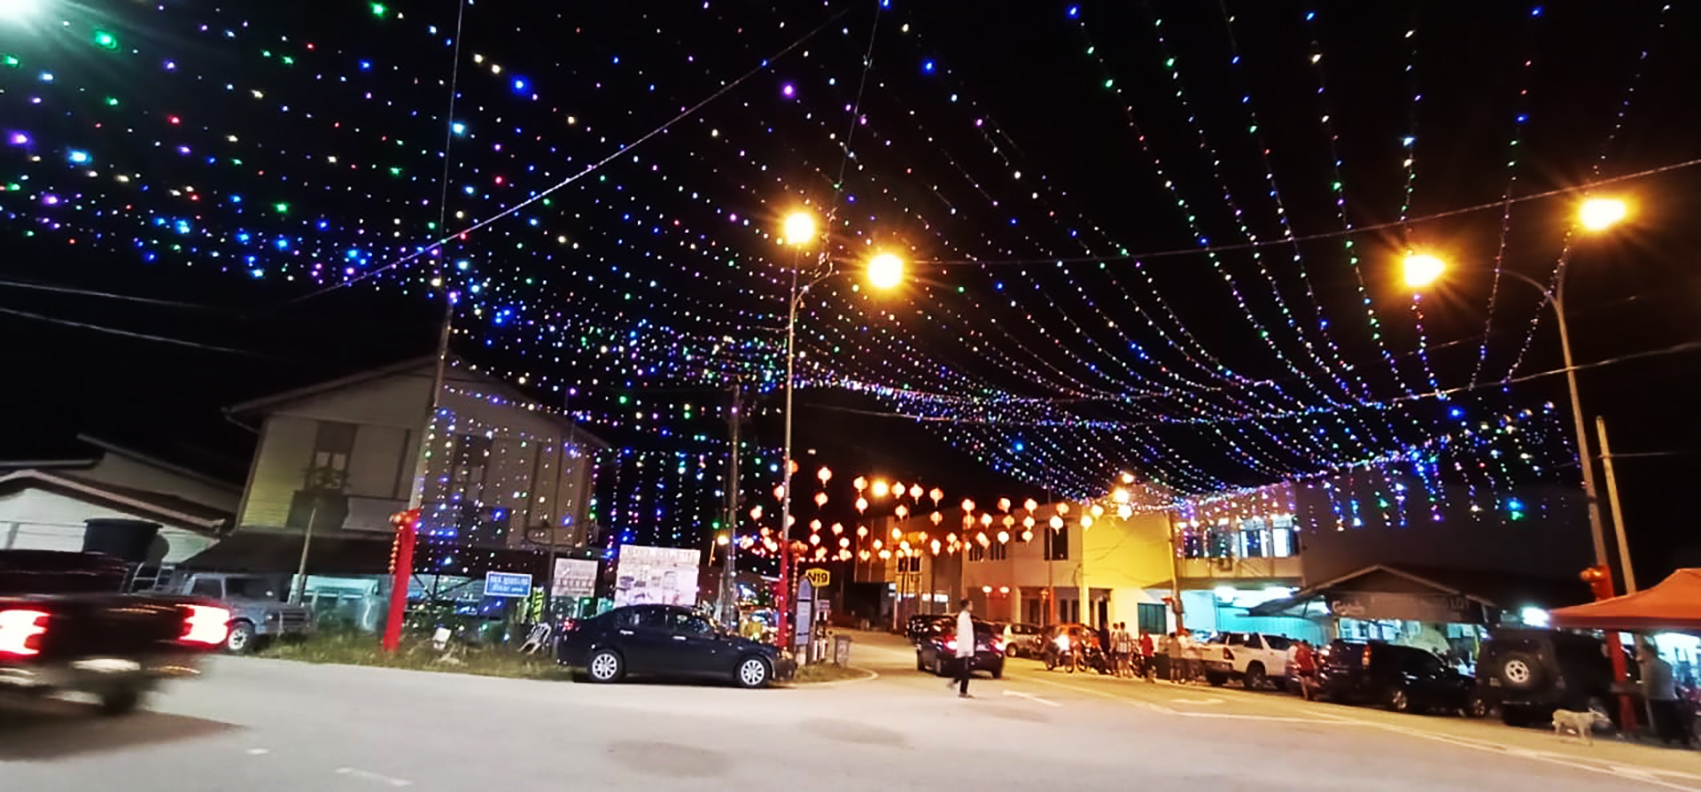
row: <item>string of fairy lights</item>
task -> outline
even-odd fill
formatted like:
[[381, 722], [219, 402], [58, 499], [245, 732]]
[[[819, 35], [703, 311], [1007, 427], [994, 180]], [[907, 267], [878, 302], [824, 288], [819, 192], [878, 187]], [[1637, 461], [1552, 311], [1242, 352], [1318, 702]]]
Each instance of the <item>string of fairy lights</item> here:
[[[758, 399], [780, 388], [790, 256], [776, 239], [778, 218], [799, 207], [830, 219], [820, 253], [848, 275], [871, 250], [895, 246], [919, 260], [1034, 260], [1033, 265], [959, 267], [880, 297], [845, 278], [823, 281], [800, 305], [798, 382], [807, 389], [853, 392], [1010, 477], [1044, 486], [1086, 508], [1124, 470], [1183, 500], [1259, 481], [1307, 481], [1399, 462], [1436, 494], [1458, 480], [1486, 507], [1508, 488], [1559, 469], [1549, 457], [1565, 443], [1503, 392], [1450, 400], [1416, 296], [1405, 328], [1375, 304], [1365, 240], [1355, 235], [1339, 113], [1349, 109], [1331, 83], [1321, 30], [1333, 20], [1303, 11], [1304, 57], [1317, 89], [1300, 102], [1329, 153], [1320, 165], [1340, 241], [1307, 246], [1292, 221], [1302, 190], [1284, 170], [1269, 108], [1292, 97], [1260, 95], [1253, 71], [1270, 65], [1242, 41], [1259, 34], [1225, 4], [1216, 25], [1224, 63], [1193, 56], [1187, 30], [1148, 6], [1134, 34], [1151, 45], [1142, 58], [1119, 58], [1108, 44], [1129, 33], [1071, 4], [1058, 7], [1052, 21], [1081, 44], [1061, 58], [1125, 124], [1122, 141], [1141, 168], [1133, 187], [1162, 207], [1167, 237], [1198, 248], [1182, 267], [1136, 253], [1156, 240], [1096, 214], [998, 112], [991, 95], [915, 8], [775, 7], [763, 15], [715, 3], [668, 16], [645, 9], [508, 13], [466, 3], [451, 17], [367, 2], [338, 3], [312, 26], [276, 12], [181, 4], [106, 11], [41, 0], [25, 40], [0, 45], [0, 229], [77, 247], [280, 283], [280, 295], [352, 284], [452, 303], [455, 347], [594, 430], [653, 441], [596, 452], [593, 516], [616, 539], [690, 546], [724, 527], [726, 388], [740, 382]], [[1402, 28], [1407, 117], [1397, 218], [1414, 223], [1423, 124], [1427, 19]], [[1543, 14], [1531, 5], [1514, 79], [1503, 196], [1517, 193]], [[1487, 323], [1468, 385], [1495, 380], [1490, 331], [1510, 320], [1498, 285], [1513, 213], [1503, 211]], [[1630, 120], [1642, 65], [1670, 18], [1661, 8], [1613, 118], [1597, 169]], [[764, 493], [782, 480], [773, 450], [748, 442], [738, 490]], [[1352, 308], [1331, 307], [1316, 283], [1351, 273]], [[810, 552], [869, 552], [832, 528]], [[1534, 312], [1504, 376], [1519, 371], [1540, 319]], [[1418, 496], [1387, 482], [1364, 491], [1378, 504]], [[560, 45], [540, 53], [514, 43], [547, 29]], [[1273, 240], [1284, 246], [1220, 253], [1218, 243]], [[1169, 139], [1148, 130], [1148, 109], [1184, 135]], [[1005, 508], [987, 525], [1007, 533], [1022, 520]], [[863, 19], [883, 32], [870, 65]], [[1226, 93], [1204, 73], [1230, 74]]]

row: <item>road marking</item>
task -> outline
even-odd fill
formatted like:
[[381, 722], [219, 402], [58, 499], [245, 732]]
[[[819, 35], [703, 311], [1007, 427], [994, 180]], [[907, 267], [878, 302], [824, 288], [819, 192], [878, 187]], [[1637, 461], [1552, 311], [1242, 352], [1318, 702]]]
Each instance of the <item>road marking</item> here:
[[1044, 705], [1056, 708], [1063, 705], [1031, 694], [1007, 689], [1003, 691], [1003, 696], [1013, 696], [1037, 702]]
[[383, 784], [396, 788], [400, 788], [412, 786], [413, 782], [403, 779], [388, 776], [381, 774], [350, 767], [343, 767], [336, 770], [336, 774], [343, 775]]
[[246, 750], [247, 755], [256, 756], [265, 755], [269, 753], [269, 749], [263, 748], [251, 748]]
[[1194, 699], [1188, 698], [1175, 698], [1170, 700], [1174, 703], [1181, 703], [1199, 705], [1215, 705], [1223, 703], [1223, 699], [1217, 698]]

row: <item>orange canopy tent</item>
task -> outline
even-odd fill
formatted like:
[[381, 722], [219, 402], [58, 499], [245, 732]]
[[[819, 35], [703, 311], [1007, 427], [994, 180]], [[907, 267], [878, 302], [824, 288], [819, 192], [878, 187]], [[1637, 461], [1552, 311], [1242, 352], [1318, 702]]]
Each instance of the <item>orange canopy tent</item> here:
[[1587, 604], [1557, 609], [1550, 613], [1552, 626], [1559, 628], [1613, 630], [1637, 632], [1701, 632], [1701, 568], [1688, 568], [1679, 570], [1654, 587], [1635, 593]]

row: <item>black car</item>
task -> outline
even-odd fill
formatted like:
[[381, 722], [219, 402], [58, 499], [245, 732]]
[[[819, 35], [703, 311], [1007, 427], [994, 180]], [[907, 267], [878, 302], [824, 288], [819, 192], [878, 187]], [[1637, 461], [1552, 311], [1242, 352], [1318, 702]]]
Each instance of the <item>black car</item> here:
[[931, 634], [931, 629], [934, 625], [948, 621], [954, 623], [955, 615], [921, 614], [910, 616], [907, 622], [905, 635], [912, 643], [916, 643]]
[[1361, 643], [1336, 640], [1325, 649], [1319, 668], [1321, 693], [1334, 701], [1379, 704], [1396, 712], [1438, 710], [1480, 717], [1484, 712], [1484, 704], [1475, 691], [1475, 680], [1448, 667], [1434, 653], [1421, 649], [1376, 641]]
[[[1509, 628], [1497, 630], [1482, 644], [1478, 658], [1479, 692], [1489, 706], [1499, 708], [1503, 720], [1510, 725], [1527, 725], [1548, 721], [1555, 710], [1596, 711], [1617, 721], [1619, 708], [1612, 706], [1614, 673], [1606, 642], [1592, 636], [1550, 630]], [[1627, 656], [1627, 670], [1634, 676], [1638, 666]]]
[[617, 608], [592, 618], [567, 624], [557, 646], [558, 663], [596, 682], [615, 682], [628, 675], [729, 680], [742, 687], [754, 688], [766, 686], [772, 679], [789, 677], [795, 670], [795, 662], [770, 645], [755, 642], [719, 628], [707, 618], [683, 607], [662, 605], [637, 605]]
[[[917, 670], [929, 671], [942, 676], [952, 673], [955, 668], [958, 636], [955, 618], [932, 622], [916, 645]], [[1001, 678], [1004, 666], [1003, 646], [991, 623], [974, 620], [975, 653], [971, 660], [971, 670], [987, 671], [996, 679]]]

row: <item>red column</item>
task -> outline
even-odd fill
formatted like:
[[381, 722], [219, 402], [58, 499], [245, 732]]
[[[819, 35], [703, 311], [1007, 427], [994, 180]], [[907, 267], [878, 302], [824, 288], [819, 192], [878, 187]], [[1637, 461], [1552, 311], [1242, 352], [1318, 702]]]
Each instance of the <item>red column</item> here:
[[386, 622], [381, 642], [382, 651], [392, 653], [398, 649], [402, 624], [407, 603], [407, 597], [413, 563], [413, 554], [417, 536], [417, 526], [420, 514], [420, 509], [412, 509], [392, 515], [391, 521], [397, 530], [393, 541], [391, 563], [392, 585]]

